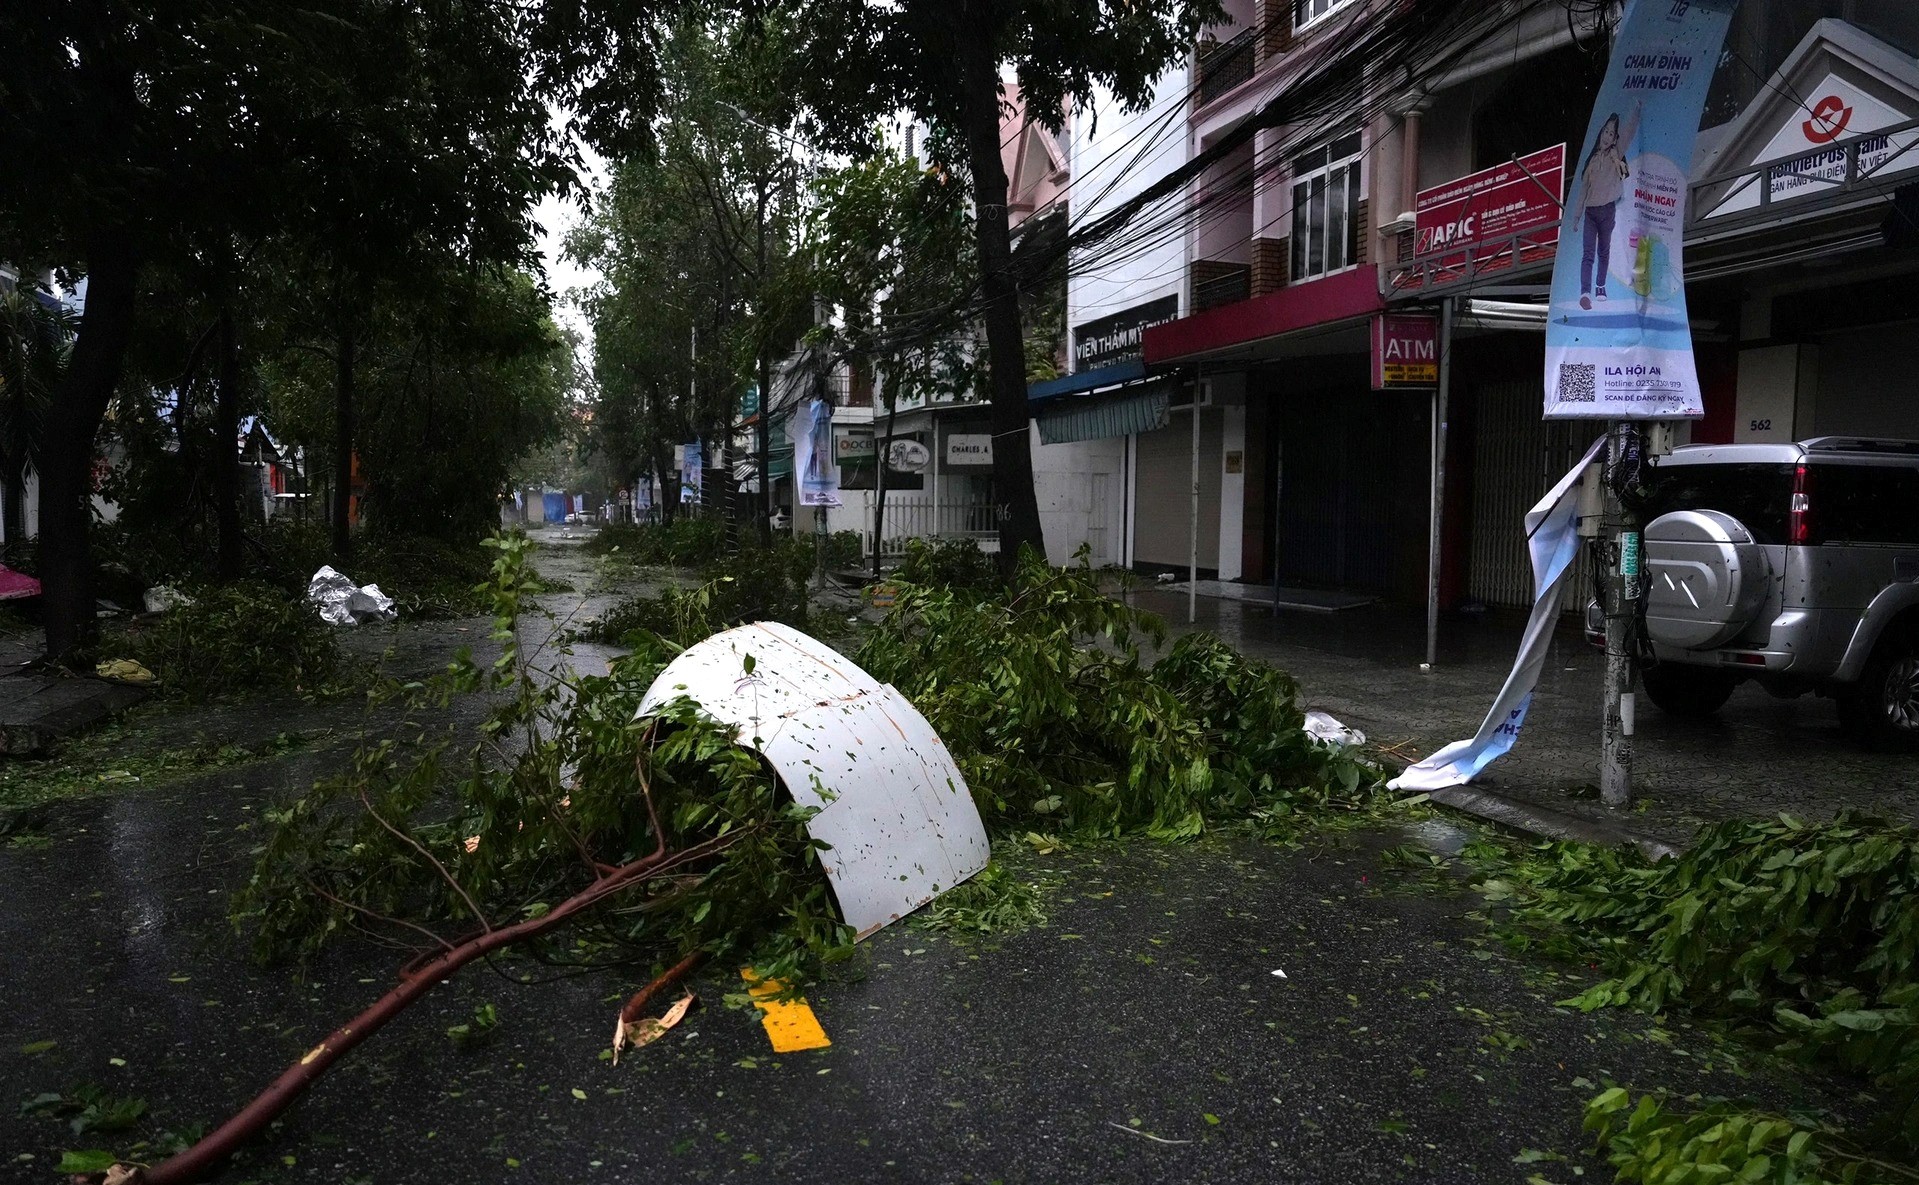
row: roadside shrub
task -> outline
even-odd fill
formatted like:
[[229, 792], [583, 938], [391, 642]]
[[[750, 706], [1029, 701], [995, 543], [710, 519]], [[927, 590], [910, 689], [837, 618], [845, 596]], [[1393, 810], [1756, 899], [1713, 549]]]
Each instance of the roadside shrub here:
[[[1166, 671], [1149, 670], [1141, 659], [1140, 641], [1162, 642], [1166, 633], [1158, 618], [1104, 596], [1089, 565], [1057, 570], [1027, 555], [1007, 590], [990, 598], [945, 586], [903, 583], [897, 603], [855, 657], [864, 668], [907, 694], [940, 733], [964, 773], [991, 829], [1110, 835], [1138, 829], [1167, 838], [1191, 837], [1215, 822], [1368, 794], [1377, 776], [1347, 756], [1315, 745], [1303, 734], [1289, 679], [1210, 640], [1185, 640], [1173, 648]], [[1266, 773], [1253, 768], [1262, 759], [1274, 763]]]
[[583, 548], [592, 555], [621, 554], [636, 563], [685, 567], [704, 567], [720, 560], [726, 552], [726, 530], [724, 521], [717, 518], [681, 517], [668, 524], [620, 524], [604, 527], [586, 540]]
[[815, 556], [811, 543], [777, 535], [770, 547], [750, 546], [733, 555], [725, 555], [704, 567], [705, 581], [696, 589], [669, 589], [656, 595], [640, 595], [622, 602], [580, 632], [589, 639], [608, 643], [634, 645], [647, 633], [688, 645], [717, 630], [752, 621], [774, 620], [802, 629], [809, 629], [809, 584]]
[[895, 575], [900, 582], [959, 590], [988, 591], [1005, 588], [1005, 582], [994, 559], [982, 551], [973, 539], [938, 539], [929, 541], [916, 539], [908, 542], [906, 555]]
[[286, 688], [307, 692], [322, 692], [339, 671], [340, 655], [334, 635], [308, 603], [261, 582], [245, 581], [228, 585], [195, 587], [185, 593], [192, 600], [128, 631], [122, 638], [132, 657], [153, 671], [166, 691], [193, 700], [208, 700], [244, 691], [266, 688]]
[[847, 530], [832, 533], [827, 540], [826, 551], [826, 566], [829, 571], [844, 571], [859, 569], [867, 557], [858, 531]]

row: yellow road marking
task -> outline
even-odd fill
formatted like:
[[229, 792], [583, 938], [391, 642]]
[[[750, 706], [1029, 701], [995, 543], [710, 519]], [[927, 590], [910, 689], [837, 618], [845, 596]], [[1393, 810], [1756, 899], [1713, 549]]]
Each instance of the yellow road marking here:
[[781, 1000], [776, 998], [784, 987], [778, 980], [760, 980], [750, 967], [741, 972], [755, 1005], [762, 1012], [762, 1023], [775, 1053], [787, 1053], [827, 1047], [831, 1043], [811, 1008], [803, 998]]

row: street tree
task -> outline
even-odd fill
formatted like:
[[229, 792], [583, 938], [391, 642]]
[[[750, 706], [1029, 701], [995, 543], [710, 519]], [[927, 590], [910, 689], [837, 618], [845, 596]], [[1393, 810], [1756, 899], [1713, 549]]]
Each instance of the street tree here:
[[[661, 46], [662, 94], [674, 117], [659, 129], [655, 150], [620, 161], [607, 191], [568, 243], [570, 255], [599, 269], [606, 279], [586, 296], [595, 331], [599, 401], [593, 422], [599, 447], [637, 471], [650, 468], [666, 482], [671, 446], [689, 439], [728, 442], [749, 375], [763, 393], [770, 390], [773, 358], [789, 349], [809, 322], [813, 299], [795, 251], [805, 207], [808, 154], [789, 132], [797, 110], [784, 88], [793, 31], [778, 13], [718, 20], [697, 12], [674, 24]], [[763, 481], [750, 515], [767, 531], [770, 485]], [[767, 469], [769, 415], [757, 419], [759, 471]]]
[[[802, 250], [809, 288], [837, 310], [837, 317], [817, 331], [831, 358], [847, 361], [880, 378], [878, 387], [887, 416], [880, 438], [891, 438], [899, 394], [910, 390], [932, 397], [973, 392], [980, 379], [978, 340], [971, 320], [954, 324], [951, 311], [964, 306], [972, 288], [974, 228], [962, 181], [944, 169], [923, 169], [917, 158], [886, 148], [820, 176]], [[878, 579], [888, 476], [883, 457], [876, 456], [873, 575]]]
[[1028, 116], [1057, 131], [1070, 107], [1088, 105], [1101, 90], [1135, 110], [1149, 101], [1153, 81], [1190, 51], [1200, 27], [1222, 19], [1218, 0], [1078, 0], [1066, 4], [1015, 0], [904, 0], [886, 5], [865, 0], [812, 0], [792, 7], [801, 14], [793, 84], [830, 141], [849, 150], [871, 149], [873, 127], [903, 107], [947, 132], [972, 181], [979, 293], [989, 357], [996, 496], [1000, 506], [1001, 555], [1010, 564], [1023, 546], [1044, 553], [1033, 485], [1020, 306], [1020, 289], [1038, 281], [1021, 276], [1012, 251], [1007, 205], [1008, 182], [1000, 153], [1005, 80], [1016, 82]]
[[[548, 111], [550, 101], [578, 111], [574, 129], [613, 149], [644, 137], [657, 87], [652, 73], [653, 7], [641, 0], [472, 5], [423, 0], [78, 0], [72, 4], [0, 6], [0, 156], [37, 165], [0, 171], [0, 256], [84, 282], [85, 312], [40, 441], [42, 565], [47, 653], [63, 659], [90, 639], [94, 620], [89, 498], [98, 430], [122, 372], [140, 308], [142, 269], [192, 258], [217, 267], [269, 234], [302, 244], [332, 323], [328, 338], [337, 369], [336, 470], [351, 469], [354, 361], [368, 276], [406, 276], [423, 248], [472, 260], [519, 264], [531, 254], [530, 211], [539, 195], [570, 182], [575, 151]], [[223, 356], [239, 335], [221, 330]]]

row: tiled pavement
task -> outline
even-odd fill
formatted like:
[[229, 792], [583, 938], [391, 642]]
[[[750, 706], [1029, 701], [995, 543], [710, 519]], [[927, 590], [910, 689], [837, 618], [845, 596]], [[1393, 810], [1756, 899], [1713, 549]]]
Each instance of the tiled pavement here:
[[[1780, 701], [1748, 683], [1713, 720], [1675, 720], [1642, 701], [1637, 723], [1635, 783], [1639, 797], [1622, 819], [1600, 805], [1596, 792], [1603, 656], [1588, 647], [1569, 622], [1558, 634], [1524, 731], [1513, 751], [1489, 768], [1478, 784], [1503, 796], [1594, 819], [1611, 818], [1641, 832], [1679, 842], [1706, 820], [1784, 812], [1817, 819], [1846, 808], [1919, 822], [1919, 756], [1867, 752], [1840, 732], [1833, 702], [1813, 696]], [[1371, 741], [1410, 761], [1474, 732], [1513, 661], [1524, 618], [1518, 613], [1489, 615], [1485, 620], [1441, 619], [1439, 663], [1423, 674], [1424, 610], [1383, 604], [1331, 614], [1290, 611], [1275, 616], [1262, 605], [1200, 597], [1196, 627], [1213, 630], [1242, 650], [1291, 672], [1301, 683], [1303, 701], [1363, 730]], [[1132, 593], [1133, 602], [1164, 616], [1177, 633], [1187, 628], [1184, 594], [1152, 589]]]

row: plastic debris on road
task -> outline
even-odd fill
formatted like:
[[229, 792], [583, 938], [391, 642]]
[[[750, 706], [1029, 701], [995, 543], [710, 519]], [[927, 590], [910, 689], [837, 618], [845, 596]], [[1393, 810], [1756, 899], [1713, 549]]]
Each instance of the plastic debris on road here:
[[329, 566], [322, 566], [309, 581], [307, 600], [316, 606], [322, 619], [331, 625], [346, 626], [372, 622], [392, 622], [398, 617], [395, 601], [381, 592], [377, 585], [356, 586], [350, 578]]
[[141, 686], [152, 685], [156, 680], [156, 676], [147, 668], [135, 661], [128, 659], [117, 659], [99, 662], [94, 671], [98, 677], [120, 683]]
[[1316, 710], [1305, 712], [1303, 728], [1312, 737], [1323, 744], [1335, 747], [1359, 745], [1364, 744], [1366, 739], [1363, 732], [1346, 726], [1327, 713]]
[[143, 610], [148, 613], [161, 613], [192, 604], [192, 599], [170, 586], [161, 585], [148, 588], [143, 595]]
[[828, 646], [783, 624], [755, 623], [719, 633], [685, 650], [662, 671], [639, 705], [638, 718], [654, 716], [676, 699], [689, 698], [706, 716], [737, 729], [737, 742], [764, 755], [799, 805], [820, 808], [807, 825], [811, 835], [831, 847], [819, 854], [846, 921], [861, 940], [984, 869], [990, 853], [983, 822], [963, 777], [939, 736], [909, 700]]
[[38, 579], [0, 564], [0, 601], [27, 598], [40, 595], [42, 591], [41, 583]]

